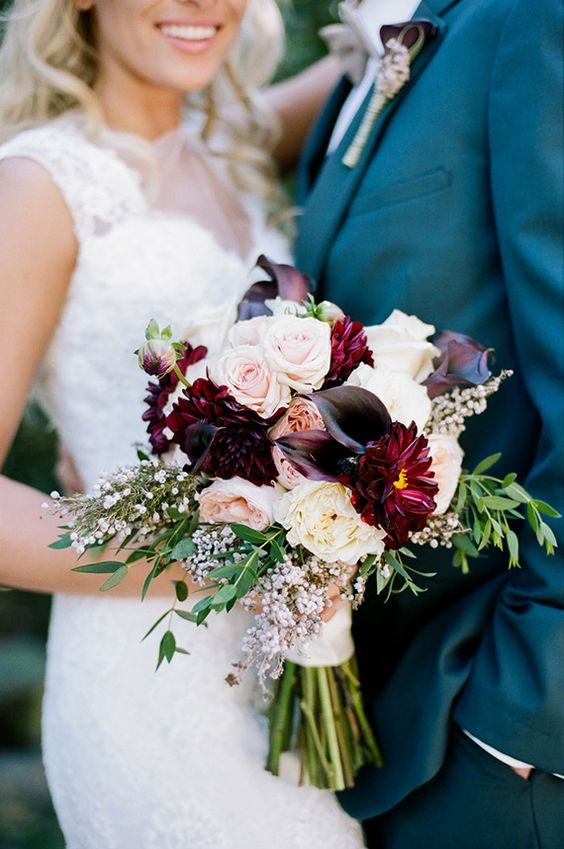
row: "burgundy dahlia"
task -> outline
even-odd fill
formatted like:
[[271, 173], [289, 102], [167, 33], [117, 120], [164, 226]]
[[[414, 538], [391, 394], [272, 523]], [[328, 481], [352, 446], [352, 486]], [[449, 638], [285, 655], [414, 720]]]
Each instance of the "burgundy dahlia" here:
[[[166, 374], [156, 382], [150, 382], [147, 386], [148, 395], [144, 400], [148, 407], [142, 417], [143, 421], [148, 422], [147, 432], [149, 433], [149, 440], [154, 454], [160, 455], [166, 452], [170, 446], [170, 440], [165, 436], [166, 420], [164, 409], [170, 396], [178, 386], [179, 376], [173, 371]], [[176, 362], [180, 370], [184, 375], [189, 366], [201, 361], [207, 354], [207, 348], [203, 346], [193, 347], [188, 343], [181, 343], [185, 346], [181, 359]]]
[[361, 323], [355, 322], [346, 315], [343, 319], [336, 321], [332, 328], [331, 341], [332, 351], [330, 369], [326, 377], [323, 388], [330, 388], [341, 384], [347, 380], [350, 375], [359, 364], [364, 363], [370, 366], [374, 365], [373, 354], [369, 347], [364, 327]]
[[272, 458], [272, 442], [267, 432], [275, 423], [282, 411], [267, 419], [240, 404], [230, 395], [227, 386], [218, 387], [209, 379], [202, 378], [195, 381], [191, 387], [184, 390], [183, 394], [174, 405], [165, 422], [174, 435], [173, 440], [190, 459], [190, 472], [205, 472], [216, 477], [227, 479], [239, 476], [257, 485], [270, 484], [276, 479], [278, 473]]
[[436, 508], [434, 497], [439, 489], [430, 470], [432, 460], [427, 439], [422, 435], [418, 436], [415, 422], [408, 427], [396, 421], [391, 424], [389, 432], [376, 441], [367, 444], [365, 454], [361, 457], [355, 467], [340, 477], [341, 482], [351, 488], [351, 498], [353, 505], [364, 521], [371, 525], [383, 527], [387, 534], [385, 541], [387, 546], [394, 549], [401, 548], [407, 541], [409, 532], [421, 530], [424, 526], [427, 518]]

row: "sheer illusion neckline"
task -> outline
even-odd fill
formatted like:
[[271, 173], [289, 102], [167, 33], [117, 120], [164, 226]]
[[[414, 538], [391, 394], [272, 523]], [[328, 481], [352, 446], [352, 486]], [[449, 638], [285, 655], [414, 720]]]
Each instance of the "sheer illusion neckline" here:
[[[239, 256], [244, 261], [249, 261], [253, 237], [253, 222], [248, 198], [234, 185], [226, 159], [213, 154], [195, 129], [184, 122], [151, 140], [132, 132], [115, 129], [102, 122], [92, 143], [108, 150], [120, 161], [133, 177], [149, 209], [159, 213], [185, 218], [208, 231], [222, 248]], [[88, 139], [88, 121], [84, 113], [74, 110], [64, 116]]]

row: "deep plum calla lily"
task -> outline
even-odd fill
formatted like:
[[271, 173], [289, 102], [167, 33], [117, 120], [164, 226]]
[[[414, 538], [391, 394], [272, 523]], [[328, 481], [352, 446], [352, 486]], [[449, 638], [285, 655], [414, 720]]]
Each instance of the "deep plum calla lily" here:
[[299, 270], [289, 265], [276, 263], [262, 254], [258, 259], [256, 265], [267, 273], [270, 277], [270, 281], [263, 281], [253, 284], [247, 291], [240, 302], [238, 310], [238, 320], [241, 321], [265, 315], [271, 315], [271, 311], [266, 305], [266, 300], [280, 298], [298, 303], [306, 299], [310, 290], [310, 278]]
[[492, 376], [488, 366], [488, 358], [491, 353], [491, 349], [487, 349], [468, 336], [450, 331], [444, 331], [433, 341], [441, 353], [434, 361], [435, 370], [424, 383], [427, 388], [429, 396], [433, 398], [450, 390], [457, 386], [482, 385]]

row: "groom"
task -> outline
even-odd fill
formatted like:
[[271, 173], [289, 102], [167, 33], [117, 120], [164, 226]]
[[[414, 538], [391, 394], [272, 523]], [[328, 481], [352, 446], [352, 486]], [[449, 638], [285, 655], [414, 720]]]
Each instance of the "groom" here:
[[[301, 168], [302, 206], [296, 264], [318, 281], [320, 296], [334, 301], [366, 325], [382, 321], [395, 307], [442, 328], [466, 333], [495, 350], [495, 370], [515, 369], [515, 375], [490, 402], [487, 414], [473, 419], [463, 439], [467, 468], [496, 450], [504, 453], [497, 474], [515, 470], [532, 494], [562, 509], [563, 341], [562, 304], [562, 85], [560, 0], [364, 0], [346, 4], [344, 12], [370, 56], [354, 55], [351, 65], [356, 84], [345, 78], [331, 97], [307, 145]], [[521, 533], [521, 570], [507, 571], [504, 557], [487, 554], [465, 575], [451, 565], [449, 552], [424, 552], [420, 570], [437, 572], [422, 597], [400, 594], [387, 602], [371, 596], [357, 615], [356, 634], [365, 690], [385, 759], [384, 769], [366, 769], [354, 790], [341, 794], [342, 805], [365, 823], [371, 846], [391, 849], [561, 849], [564, 845], [564, 776], [564, 566], [561, 548], [550, 559], [526, 532]], [[371, 121], [367, 119], [383, 51], [381, 27], [411, 20], [422, 23], [406, 40], [425, 34], [410, 70], [410, 79]], [[383, 30], [384, 41], [401, 32], [402, 26]], [[555, 521], [554, 532], [562, 540], [562, 522]]]

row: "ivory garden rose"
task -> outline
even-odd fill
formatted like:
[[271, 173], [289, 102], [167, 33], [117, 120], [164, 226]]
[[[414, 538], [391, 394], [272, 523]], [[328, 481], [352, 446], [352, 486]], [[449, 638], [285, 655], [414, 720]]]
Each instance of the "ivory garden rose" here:
[[421, 382], [433, 372], [433, 360], [440, 352], [427, 338], [436, 332], [434, 326], [423, 322], [415, 316], [406, 314], [399, 310], [394, 310], [386, 320], [380, 325], [364, 327], [369, 346], [373, 352], [377, 364], [388, 368], [394, 371], [405, 372], [417, 382]]
[[431, 403], [426, 388], [415, 381], [407, 374], [393, 371], [386, 367], [379, 365], [373, 368], [362, 363], [351, 375], [345, 385], [356, 386], [366, 389], [377, 396], [387, 409], [392, 419], [399, 421], [408, 426], [412, 421], [416, 423], [418, 430], [422, 431], [431, 413]]
[[324, 561], [330, 563], [341, 562], [347, 565], [355, 565], [368, 554], [381, 554], [384, 550], [384, 532], [362, 521], [352, 504], [349, 490], [341, 483], [307, 481], [286, 493], [275, 506], [275, 518], [288, 530], [287, 539], [291, 545], [302, 545], [309, 551]]

